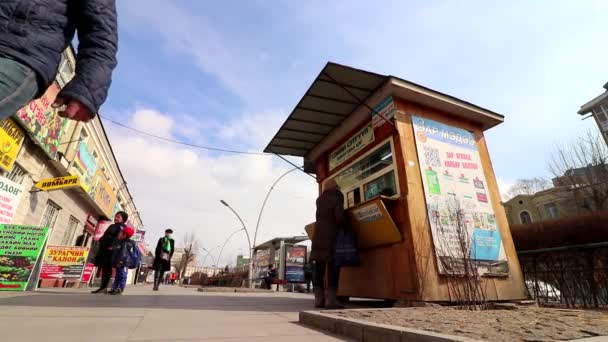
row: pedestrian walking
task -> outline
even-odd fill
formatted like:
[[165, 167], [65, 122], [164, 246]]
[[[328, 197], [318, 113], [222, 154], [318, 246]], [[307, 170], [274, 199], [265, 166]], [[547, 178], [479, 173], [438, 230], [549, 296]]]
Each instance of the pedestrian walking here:
[[136, 253], [135, 249], [138, 248], [130, 238], [134, 235], [135, 231], [132, 227], [123, 226], [117, 237], [113, 245], [112, 252], [112, 266], [115, 271], [115, 276], [112, 288], [107, 294], [118, 295], [122, 294], [125, 290], [128, 272], [129, 264], [130, 261]]
[[154, 277], [154, 285], [153, 290], [158, 291], [161, 283], [164, 279], [164, 273], [171, 270], [171, 259], [173, 255], [175, 247], [175, 243], [172, 238], [173, 230], [171, 229], [165, 229], [165, 236], [159, 239], [156, 247], [155, 254], [155, 258], [153, 264], [153, 268], [155, 272]]
[[[337, 291], [340, 270], [334, 262], [335, 249], [337, 233], [344, 220], [344, 197], [337, 184], [334, 179], [329, 179], [323, 185], [323, 189], [322, 193], [316, 201], [316, 221], [312, 241], [310, 260], [314, 261], [313, 278], [313, 283], [315, 299], [315, 308], [321, 308], [334, 309], [343, 307], [337, 302]], [[325, 284], [327, 272], [327, 287]]]
[[109, 284], [112, 274], [112, 250], [119, 233], [125, 225], [128, 219], [128, 213], [120, 211], [114, 216], [114, 224], [110, 225], [99, 240], [99, 248], [95, 257], [94, 262], [95, 266], [101, 270], [102, 278], [100, 288], [91, 292], [95, 294], [105, 292]]
[[33, 99], [42, 95], [55, 79], [63, 52], [73, 40], [78, 31], [78, 45], [76, 59], [76, 75], [60, 92], [53, 106], [67, 106], [59, 112], [60, 116], [79, 121], [87, 121], [93, 119], [106, 98], [111, 82], [112, 71], [117, 65], [116, 55], [118, 38], [115, 0], [1, 0], [0, 5], [0, 120], [10, 116]]

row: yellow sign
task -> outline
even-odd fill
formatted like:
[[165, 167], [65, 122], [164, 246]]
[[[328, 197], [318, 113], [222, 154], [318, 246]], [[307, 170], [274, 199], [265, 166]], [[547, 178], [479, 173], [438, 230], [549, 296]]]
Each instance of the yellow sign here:
[[[378, 246], [397, 243], [401, 241], [401, 235], [392, 218], [388, 212], [381, 198], [376, 199], [365, 203], [359, 206], [346, 210], [351, 220], [351, 224], [353, 231], [357, 234], [358, 248], [370, 248]], [[312, 241], [315, 231], [315, 222], [305, 226], [305, 231]]]
[[72, 188], [80, 186], [80, 182], [78, 176], [66, 176], [64, 177], [59, 177], [47, 179], [42, 180], [35, 184], [35, 187], [43, 191], [48, 191], [64, 189]]
[[0, 167], [9, 173], [11, 171], [19, 151], [24, 140], [24, 132], [12, 119], [8, 118], [9, 119], [0, 120]]
[[370, 123], [350, 138], [344, 143], [332, 152], [329, 157], [329, 167], [330, 171], [343, 163], [360, 151], [366, 146], [370, 144], [374, 141], [374, 129], [371, 123]]
[[369, 248], [384, 245], [397, 243], [401, 241], [401, 235], [394, 222], [387, 210], [381, 198], [378, 198], [369, 202], [348, 210], [351, 221], [352, 227], [356, 234], [359, 248]]
[[106, 181], [102, 172], [101, 175], [98, 171], [98, 182], [95, 191], [95, 195], [94, 200], [100, 207], [103, 211], [107, 217], [110, 217], [117, 199], [115, 194], [112, 189], [111, 185]]

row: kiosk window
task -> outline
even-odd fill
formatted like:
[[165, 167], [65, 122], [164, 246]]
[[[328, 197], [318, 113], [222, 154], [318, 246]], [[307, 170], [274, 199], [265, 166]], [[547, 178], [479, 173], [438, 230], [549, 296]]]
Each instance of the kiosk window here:
[[392, 143], [388, 141], [379, 147], [344, 169], [334, 178], [345, 195], [346, 206], [349, 208], [380, 195], [393, 196], [398, 194], [398, 188], [396, 179]]

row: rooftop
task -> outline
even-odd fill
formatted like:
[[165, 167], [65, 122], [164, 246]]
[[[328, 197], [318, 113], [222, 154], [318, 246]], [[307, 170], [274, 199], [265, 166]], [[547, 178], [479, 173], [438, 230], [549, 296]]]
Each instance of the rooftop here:
[[308, 240], [310, 239], [306, 236], [295, 236], [291, 237], [278, 237], [260, 244], [256, 246], [254, 246], [254, 249], [264, 249], [269, 248], [273, 246], [279, 246], [281, 241], [285, 241], [285, 243], [290, 244], [295, 244], [303, 242]]
[[353, 129], [371, 118], [371, 109], [390, 95], [418, 104], [452, 114], [465, 120], [479, 124], [485, 130], [501, 123], [505, 120], [502, 115], [457, 98], [393, 76], [379, 74], [334, 63], [328, 62], [319, 74], [265, 149], [267, 153], [300, 157], [304, 157], [308, 165], [330, 148]]

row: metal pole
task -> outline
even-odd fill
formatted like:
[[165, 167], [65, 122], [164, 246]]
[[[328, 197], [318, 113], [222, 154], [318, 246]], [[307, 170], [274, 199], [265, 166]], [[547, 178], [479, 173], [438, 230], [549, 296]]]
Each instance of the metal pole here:
[[221, 249], [220, 250], [218, 257], [218, 262], [221, 262], [221, 257], [223, 250], [230, 239], [236, 234], [242, 231], [243, 230], [242, 228], [235, 231], [230, 235], [229, 236], [225, 241]]
[[246, 234], [249, 247], [249, 279], [249, 285], [251, 288], [253, 272], [252, 265], [253, 265], [252, 261], [252, 249], [251, 240], [248, 231], [244, 222], [238, 214], [228, 203], [223, 200], [219, 201], [225, 206], [231, 210], [238, 219], [242, 225], [243, 229], [244, 230]]

